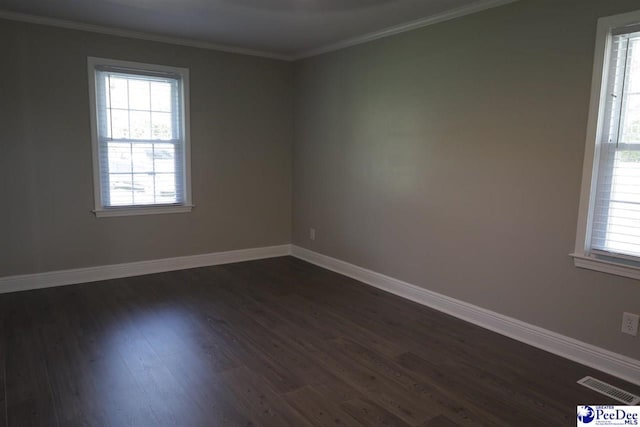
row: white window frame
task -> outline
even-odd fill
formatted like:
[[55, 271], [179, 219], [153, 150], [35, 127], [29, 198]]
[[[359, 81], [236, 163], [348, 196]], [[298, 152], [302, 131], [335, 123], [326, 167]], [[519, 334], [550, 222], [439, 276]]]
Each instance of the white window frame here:
[[631, 260], [623, 255], [607, 257], [597, 256], [591, 251], [591, 243], [593, 208], [595, 200], [603, 127], [603, 123], [605, 119], [606, 97], [609, 63], [609, 54], [612, 47], [613, 35], [614, 30], [629, 26], [637, 26], [640, 22], [640, 10], [632, 12], [598, 19], [597, 34], [594, 65], [584, 161], [575, 247], [572, 255], [576, 267], [584, 268], [631, 278], [640, 279], [640, 263]]
[[[187, 213], [191, 211], [194, 206], [192, 203], [191, 184], [190, 116], [189, 87], [189, 69], [177, 67], [93, 57], [88, 57], [90, 112], [92, 143], [94, 191], [94, 198], [95, 208], [92, 212], [99, 218], [106, 217], [157, 214]], [[182, 87], [181, 93], [182, 97], [182, 114], [184, 149], [183, 169], [184, 173], [184, 201], [179, 204], [161, 205], [163, 204], [132, 206], [123, 206], [105, 207], [102, 200], [101, 181], [101, 174], [99, 154], [99, 141], [97, 117], [96, 70], [97, 66], [111, 66], [140, 72], [159, 73], [169, 73], [180, 76]]]

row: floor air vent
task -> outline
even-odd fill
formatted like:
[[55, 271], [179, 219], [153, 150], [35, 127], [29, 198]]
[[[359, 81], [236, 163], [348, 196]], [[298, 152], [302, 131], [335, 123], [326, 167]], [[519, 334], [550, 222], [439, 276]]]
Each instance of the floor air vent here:
[[589, 376], [588, 376], [578, 381], [578, 383], [588, 388], [614, 399], [629, 405], [638, 405], [640, 402], [640, 397], [632, 394], [621, 389]]

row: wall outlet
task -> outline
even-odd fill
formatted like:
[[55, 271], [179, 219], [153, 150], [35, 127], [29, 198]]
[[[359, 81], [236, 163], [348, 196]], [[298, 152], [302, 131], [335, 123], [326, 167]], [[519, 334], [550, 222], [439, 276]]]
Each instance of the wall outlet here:
[[638, 332], [638, 328], [640, 319], [640, 316], [635, 314], [623, 312], [622, 328], [622, 332], [633, 336], [637, 336]]
[[309, 231], [309, 237], [311, 240], [315, 240], [316, 238], [316, 232], [315, 228], [310, 228]]

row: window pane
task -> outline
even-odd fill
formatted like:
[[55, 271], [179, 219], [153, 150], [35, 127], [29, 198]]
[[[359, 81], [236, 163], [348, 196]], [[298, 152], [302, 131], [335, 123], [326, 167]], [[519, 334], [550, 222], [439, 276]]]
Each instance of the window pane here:
[[107, 124], [111, 130], [110, 134], [111, 138], [118, 139], [129, 139], [129, 122], [128, 111], [124, 110], [111, 110], [109, 117], [111, 118], [111, 122]]
[[140, 144], [134, 143], [132, 146], [133, 172], [138, 173], [152, 173], [154, 168], [153, 157], [154, 159], [153, 150], [153, 144]]
[[130, 124], [131, 138], [134, 139], [148, 140], [151, 139], [151, 126], [150, 113], [148, 112], [130, 111]]
[[172, 139], [173, 135], [172, 126], [172, 118], [170, 113], [164, 113], [152, 112], [152, 139], [160, 139], [167, 140]]
[[612, 180], [610, 198], [618, 202], [636, 203], [640, 203], [640, 151], [617, 151], [616, 156]]
[[118, 172], [119, 173], [132, 173], [131, 158], [131, 145], [127, 143], [116, 143], [110, 142], [108, 145], [108, 158], [109, 172], [112, 173]]
[[144, 80], [136, 79], [129, 79], [129, 108], [135, 110], [141, 110], [150, 111], [150, 93], [149, 82]]
[[639, 255], [640, 253], [640, 210], [638, 205], [615, 202], [611, 202], [609, 209], [613, 220], [609, 219], [606, 234], [606, 249], [611, 251]]
[[175, 172], [175, 147], [171, 144], [154, 144], [155, 148], [154, 160], [155, 162], [155, 171], [161, 173], [171, 173]]
[[629, 73], [628, 90], [630, 92], [640, 92], [640, 39], [635, 39], [630, 41], [629, 45], [630, 49], [629, 67], [627, 72]]
[[156, 194], [156, 203], [177, 203], [176, 192], [176, 182], [174, 174], [158, 174], [155, 176]]
[[[103, 88], [104, 94], [104, 100], [105, 110], [102, 112], [110, 116], [111, 106], [111, 97], [110, 95], [111, 91], [109, 85], [109, 79], [107, 75], [102, 75], [104, 82]], [[106, 123], [110, 123], [111, 121], [110, 117], [106, 117]], [[109, 133], [110, 131], [110, 124], [108, 128]], [[102, 111], [98, 111], [99, 114]]]
[[104, 127], [99, 131], [103, 134], [106, 130], [106, 137], [109, 138], [113, 138], [111, 130], [112, 130], [111, 126], [112, 122], [111, 111], [110, 109], [106, 109], [106, 110], [102, 112], [102, 114], [100, 118], [101, 121], [99, 125]]
[[640, 95], [628, 95], [626, 99], [627, 100], [623, 114], [623, 127], [622, 131], [621, 142], [628, 143], [640, 143]]
[[134, 204], [154, 204], [154, 182], [153, 175], [149, 174], [134, 174], [133, 182], [134, 200]]
[[122, 78], [111, 76], [107, 76], [107, 85], [109, 89], [110, 95], [107, 99], [111, 102], [107, 104], [107, 108], [113, 108], [128, 109], [128, 84], [126, 78]]
[[172, 84], [167, 82], [151, 82], [151, 110], [159, 112], [171, 112], [172, 110], [171, 106], [172, 88]]
[[628, 95], [626, 101], [626, 109], [631, 111], [640, 110], [640, 94], [631, 94], [633, 95]]
[[114, 206], [133, 205], [133, 188], [132, 175], [124, 174], [110, 174], [109, 179], [110, 205]]

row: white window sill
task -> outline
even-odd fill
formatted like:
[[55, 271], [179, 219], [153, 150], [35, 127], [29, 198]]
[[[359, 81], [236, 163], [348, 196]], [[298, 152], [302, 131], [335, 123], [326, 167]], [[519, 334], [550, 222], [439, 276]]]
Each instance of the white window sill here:
[[640, 267], [626, 264], [599, 259], [594, 257], [575, 253], [569, 254], [574, 260], [574, 265], [579, 268], [583, 268], [625, 277], [636, 279], [640, 279]]
[[124, 216], [146, 215], [159, 214], [164, 214], [187, 213], [192, 211], [193, 205], [177, 205], [175, 206], [152, 206], [130, 207], [121, 207], [97, 209], [93, 211], [93, 212], [97, 218]]

